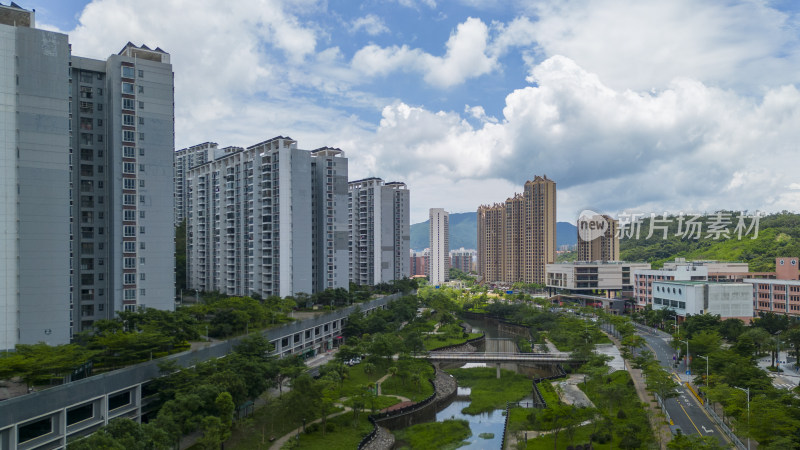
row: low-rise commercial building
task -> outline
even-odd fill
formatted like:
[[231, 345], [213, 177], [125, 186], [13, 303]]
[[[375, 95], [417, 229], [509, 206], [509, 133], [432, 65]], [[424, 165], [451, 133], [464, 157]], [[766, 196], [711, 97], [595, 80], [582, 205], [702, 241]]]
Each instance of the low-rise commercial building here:
[[599, 293], [604, 290], [607, 295], [633, 290], [633, 272], [640, 270], [648, 270], [652, 267], [649, 263], [627, 262], [612, 262], [594, 261], [592, 262], [578, 262], [546, 264], [546, 287], [554, 290], [566, 290], [576, 293]]
[[657, 281], [652, 284], [653, 294], [653, 301], [652, 305], [654, 309], [669, 309], [674, 311], [681, 321], [689, 315], [706, 314], [719, 315], [722, 319], [737, 318], [748, 322], [753, 318], [752, 285], [748, 283], [725, 282], [719, 283], [704, 281]]

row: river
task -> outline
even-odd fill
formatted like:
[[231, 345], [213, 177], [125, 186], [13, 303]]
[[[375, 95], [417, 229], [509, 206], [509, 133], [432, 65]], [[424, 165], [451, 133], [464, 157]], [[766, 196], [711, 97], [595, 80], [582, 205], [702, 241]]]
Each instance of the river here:
[[[471, 404], [468, 397], [470, 393], [470, 388], [458, 387], [457, 397], [446, 407], [436, 414], [436, 421], [440, 422], [450, 419], [465, 419], [469, 424], [472, 435], [466, 440], [467, 444], [458, 448], [472, 450], [501, 449], [505, 420], [504, 409], [498, 409], [476, 415], [463, 414], [461, 411]], [[514, 336], [498, 330], [497, 327], [484, 320], [469, 319], [464, 321], [471, 325], [473, 332], [484, 332], [487, 338], [501, 340], [487, 346], [498, 346], [507, 348], [510, 342], [502, 340], [515, 338]], [[485, 363], [471, 363], [461, 366], [465, 368], [476, 367], [486, 367]], [[492, 438], [483, 438], [479, 436], [483, 433], [492, 434]], [[524, 401], [531, 401], [531, 397], [527, 397]], [[499, 351], [490, 347], [489, 351]]]

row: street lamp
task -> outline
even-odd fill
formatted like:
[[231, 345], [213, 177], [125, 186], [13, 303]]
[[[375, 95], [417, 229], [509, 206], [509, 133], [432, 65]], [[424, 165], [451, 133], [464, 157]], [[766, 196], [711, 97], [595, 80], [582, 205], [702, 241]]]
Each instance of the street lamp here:
[[688, 367], [689, 361], [689, 343], [687, 339], [687, 341], [679, 340], [678, 338], [678, 341], [686, 344], [685, 366], [685, 368], [688, 372], [689, 368], [689, 365]]
[[734, 386], [735, 388], [740, 390], [746, 392], [747, 396], [747, 402], [748, 424], [748, 428], [747, 432], [748, 436], [747, 438], [748, 442], [748, 447], [747, 445], [748, 450], [750, 450], [750, 388], [742, 388]]

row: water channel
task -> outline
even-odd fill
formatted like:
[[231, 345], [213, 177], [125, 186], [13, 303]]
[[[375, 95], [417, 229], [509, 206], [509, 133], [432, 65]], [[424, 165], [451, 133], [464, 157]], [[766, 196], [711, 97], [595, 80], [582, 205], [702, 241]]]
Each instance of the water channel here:
[[[470, 405], [470, 388], [458, 387], [457, 397], [450, 404], [436, 414], [436, 421], [440, 422], [450, 419], [465, 419], [469, 424], [472, 435], [465, 440], [468, 444], [458, 448], [479, 450], [486, 449], [500, 449], [501, 445], [505, 421], [504, 409], [496, 409], [492, 411], [475, 415], [464, 414], [460, 411]], [[514, 339], [514, 335], [498, 330], [497, 325], [487, 320], [468, 319], [464, 321], [471, 325], [473, 332], [484, 332], [487, 339]], [[500, 341], [487, 343], [488, 351], [507, 351], [509, 342]], [[471, 363], [462, 366], [463, 368], [478, 367], [486, 367], [484, 363]], [[485, 432], [485, 436], [494, 435], [490, 438], [483, 438], [479, 436]], [[521, 401], [531, 401], [531, 397], [527, 397]]]

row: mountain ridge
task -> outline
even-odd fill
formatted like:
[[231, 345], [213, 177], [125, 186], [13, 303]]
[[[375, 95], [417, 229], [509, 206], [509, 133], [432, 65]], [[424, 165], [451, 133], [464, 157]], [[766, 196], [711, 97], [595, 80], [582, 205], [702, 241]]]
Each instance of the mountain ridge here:
[[[465, 212], [463, 213], [452, 213], [449, 215], [450, 235], [450, 250], [461, 248], [470, 249], [477, 249], [477, 212]], [[411, 232], [410, 247], [417, 252], [429, 247], [429, 220], [411, 225]], [[566, 245], [575, 245], [577, 242], [577, 228], [573, 224], [566, 222], [557, 222], [556, 226], [557, 246]]]

